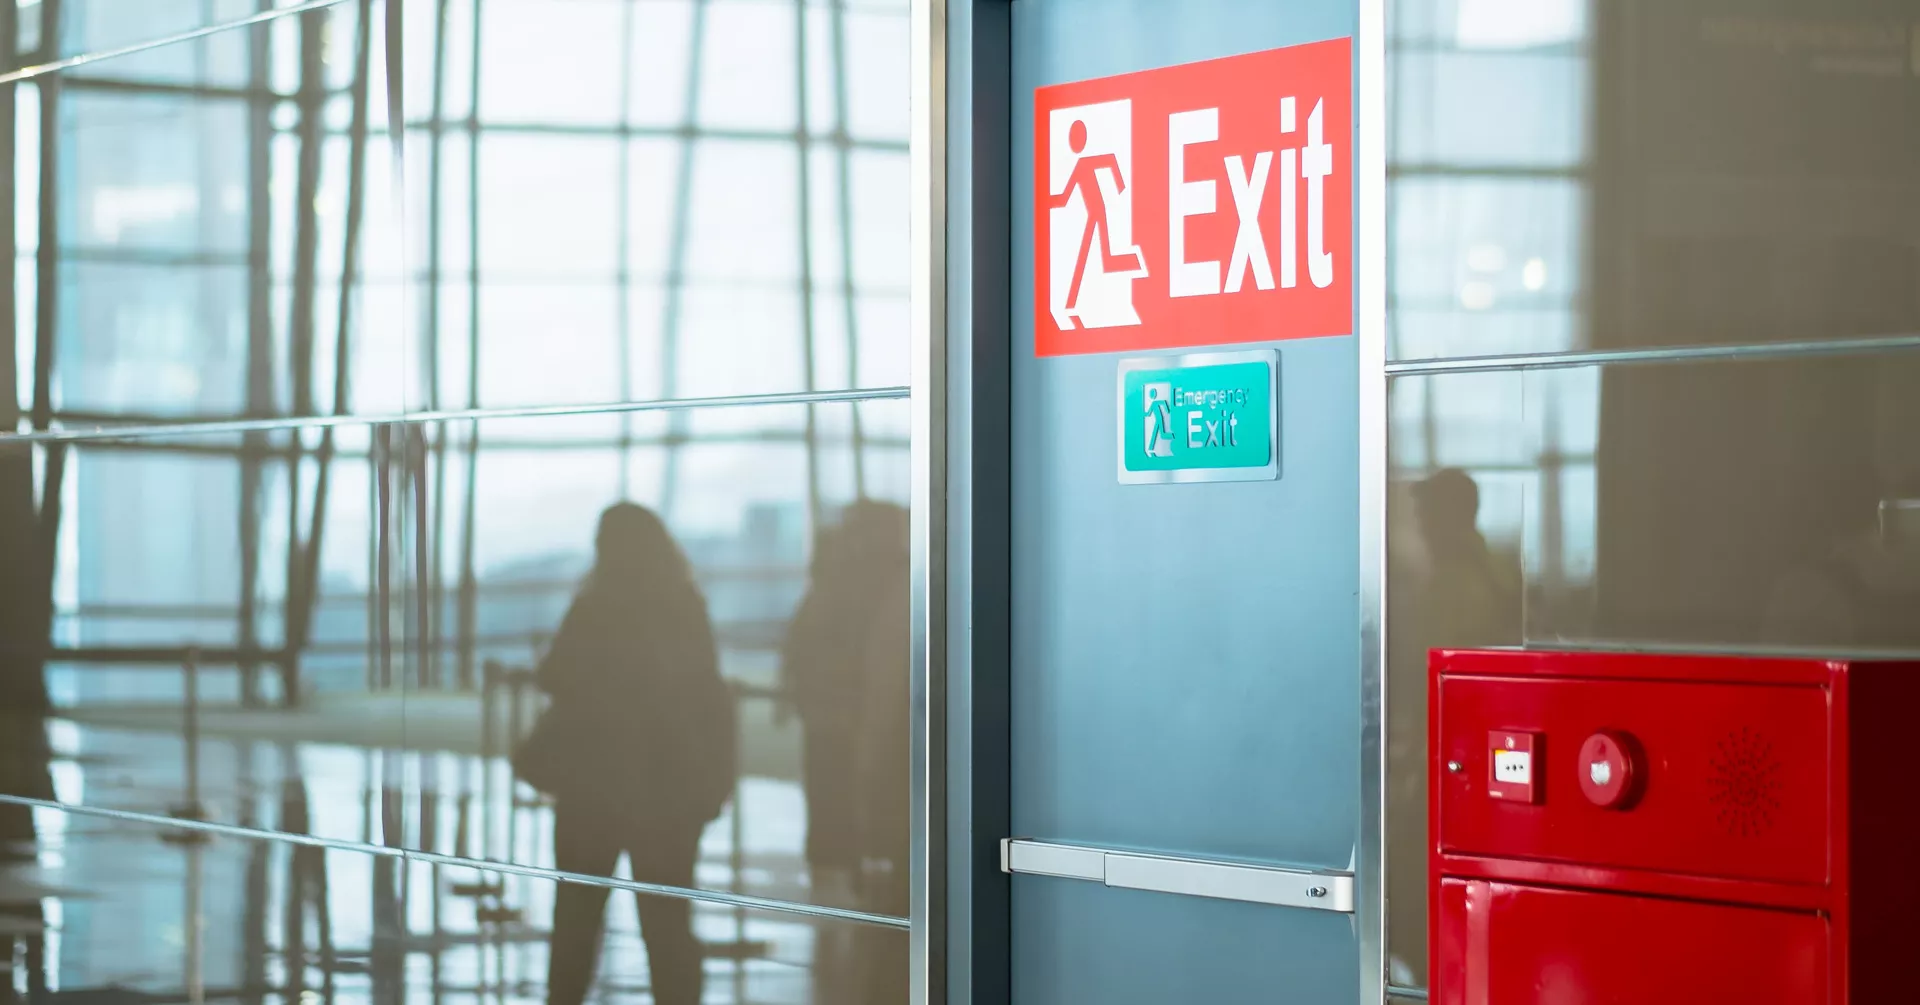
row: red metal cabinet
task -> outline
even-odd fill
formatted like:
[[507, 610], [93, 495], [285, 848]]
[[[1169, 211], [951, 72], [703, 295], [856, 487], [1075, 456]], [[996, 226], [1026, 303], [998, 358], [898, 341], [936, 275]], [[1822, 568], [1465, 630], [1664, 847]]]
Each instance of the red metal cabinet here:
[[1791, 1003], [1894, 1002], [1920, 984], [1920, 788], [1912, 777], [1920, 737], [1920, 664], [1586, 653], [1444, 651], [1432, 655], [1430, 683], [1430, 917], [1433, 1000], [1444, 1005], [1693, 1005], [1700, 1002]]
[[1439, 945], [1443, 985], [1460, 992], [1441, 1001], [1579, 1003], [1737, 1002], [1741, 1005], [1799, 1005], [1823, 1001], [1829, 982], [1829, 937], [1827, 921], [1816, 914], [1708, 905], [1691, 902], [1475, 880], [1447, 879], [1441, 884]]

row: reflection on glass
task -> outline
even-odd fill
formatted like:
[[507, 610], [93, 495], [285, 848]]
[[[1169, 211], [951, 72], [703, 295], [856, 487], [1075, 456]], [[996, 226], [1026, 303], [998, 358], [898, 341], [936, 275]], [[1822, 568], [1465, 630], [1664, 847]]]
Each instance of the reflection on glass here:
[[1715, 0], [1406, 0], [1393, 5], [1390, 51], [1390, 353], [1401, 359], [1708, 344], [1789, 342], [1909, 334], [1920, 329], [1920, 299], [1913, 294], [1920, 242], [1909, 208], [1920, 203], [1920, 100], [1912, 34], [1920, 9], [1912, 0], [1793, 0], [1756, 9]]
[[[1920, 333], [1920, 35], [1920, 4], [1910, 0], [1788, 0], [1759, 7], [1716, 0], [1402, 0], [1390, 6], [1389, 354], [1400, 361], [1713, 345], [1755, 347]], [[1797, 648], [1819, 652], [1920, 652], [1912, 611], [1920, 598], [1913, 360], [1893, 353], [1839, 358], [1598, 366], [1395, 378], [1390, 396], [1389, 584], [1389, 941], [1396, 982], [1425, 981], [1425, 651], [1429, 646], [1503, 644]], [[1483, 539], [1498, 576], [1478, 575], [1479, 559], [1447, 565], [1440, 539]], [[1477, 536], [1435, 527], [1437, 487], [1451, 483], [1448, 522]]]
[[[8, 504], [0, 544], [42, 562], [8, 564], [5, 651], [15, 752], [4, 792], [149, 813], [204, 815], [218, 821], [608, 875], [621, 853], [654, 846], [652, 827], [678, 835], [673, 882], [903, 915], [907, 815], [906, 511], [907, 407], [891, 402], [698, 410], [681, 418], [689, 442], [660, 413], [353, 426], [325, 430], [0, 444]], [[548, 761], [529, 753], [536, 723], [568, 744]], [[573, 778], [605, 779], [607, 791], [566, 792]]]
[[[1400, 904], [1419, 904], [1425, 881], [1425, 655], [1428, 648], [1525, 643], [1546, 646], [1687, 646], [1726, 650], [1790, 649], [1819, 654], [1920, 654], [1920, 398], [1920, 357], [1899, 354], [1635, 365], [1396, 378], [1392, 387], [1392, 457], [1397, 485], [1389, 497], [1390, 709], [1390, 884]], [[1390, 943], [1403, 980], [1419, 982], [1425, 935], [1423, 913], [1395, 907]]]
[[1393, 4], [1390, 49], [1389, 255], [1390, 357], [1413, 359], [1569, 350], [1589, 344], [1588, 321], [1579, 310], [1586, 301], [1592, 119], [1595, 92], [1590, 0], [1414, 0]]
[[[906, 408], [899, 402], [406, 422], [398, 414], [906, 384], [906, 4], [889, 0], [788, 4], [727, 0], [458, 0], [400, 8], [404, 124], [388, 130], [386, 4], [351, 2], [91, 63], [22, 84], [0, 127], [11, 142], [15, 313], [0, 329], [0, 606], [0, 794], [226, 823], [299, 835], [906, 915]], [[899, 1002], [907, 973], [902, 939], [646, 901], [645, 946], [589, 885], [500, 901], [518, 880], [465, 875], [488, 967], [522, 954], [514, 976], [476, 968], [431, 990], [566, 999], [645, 992], [670, 1002], [707, 1000]], [[422, 990], [405, 913], [448, 894], [396, 873], [336, 899], [337, 874], [383, 860], [262, 845], [296, 863], [227, 928], [252, 932], [261, 910], [296, 943], [208, 986], [391, 999]], [[130, 43], [264, 10], [255, 0], [69, 0], [19, 5], [17, 47], [39, 59]], [[187, 971], [125, 980], [102, 940], [94, 957], [32, 969], [68, 986], [181, 987]], [[51, 847], [33, 812], [0, 806], [0, 845], [22, 855]], [[266, 420], [246, 433], [139, 435], [122, 427], [200, 420]], [[66, 445], [6, 439], [21, 429], [93, 431]], [[382, 422], [320, 428], [303, 419], [382, 414]], [[329, 920], [366, 910], [360, 931], [324, 936]]]
[[[908, 868], [906, 511], [867, 493], [904, 496], [905, 404], [889, 403], [702, 411], [685, 420], [704, 442], [662, 440], [659, 416], [509, 420], [0, 446], [0, 541], [10, 554], [48, 554], [51, 565], [6, 564], [3, 793], [547, 867], [800, 900], [904, 917]], [[794, 1000], [897, 1001], [907, 958], [853, 929], [831, 928], [804, 942], [805, 986]], [[554, 996], [576, 1001], [592, 982], [605, 896], [570, 886], [527, 923], [549, 924], [566, 949], [552, 957]], [[682, 904], [647, 901], [647, 948], [656, 995], [685, 1000], [699, 982]], [[32, 813], [2, 808], [0, 844], [33, 844]], [[546, 770], [532, 763], [542, 721], [570, 743]], [[611, 504], [627, 493], [656, 508]]]
[[[782, 679], [802, 729], [802, 782], [807, 801], [806, 863], [814, 894], [824, 903], [901, 916], [908, 912], [909, 761], [908, 681], [903, 662], [909, 651], [908, 514], [904, 507], [864, 501], [848, 508], [840, 523], [817, 536], [805, 597], [789, 626], [780, 653]], [[816, 963], [816, 985], [823, 1000], [857, 1000], [856, 988], [873, 962], [844, 955]]]
[[[85, 64], [23, 85], [0, 121], [11, 142], [13, 212], [7, 230], [19, 303], [7, 356], [21, 402], [39, 402], [38, 424], [84, 426], [168, 419], [287, 416], [398, 410], [400, 400], [397, 200], [385, 166], [392, 160], [377, 116], [386, 102], [379, 2], [363, 25], [360, 4], [349, 3]], [[63, 42], [97, 48], [255, 13], [259, 4], [112, 0], [47, 4], [63, 18]]]
[[422, 354], [409, 401], [430, 408], [489, 408], [906, 385], [908, 381], [906, 5], [710, 0], [571, 0], [450, 0], [438, 15], [410, 17], [406, 73], [423, 84], [407, 93], [407, 170], [423, 196], [410, 199], [405, 224]]
[[[1913, 439], [1918, 360], [1898, 353], [1826, 358], [1632, 365], [1397, 378], [1392, 392], [1392, 454], [1398, 475], [1407, 482], [1448, 467], [1467, 471], [1479, 485], [1481, 530], [1521, 555], [1526, 638], [1529, 642], [1793, 647], [1845, 651], [1903, 649], [1920, 645], [1907, 620], [1879, 612], [1900, 609], [1916, 587], [1911, 500], [1920, 496], [1920, 457]], [[1394, 494], [1389, 514], [1398, 588], [1419, 582], [1427, 558], [1414, 496]], [[1396, 612], [1410, 634], [1426, 615], [1416, 606]], [[1442, 613], [1443, 624], [1458, 627], [1461, 619]], [[1446, 644], [1447, 629], [1426, 633]]]
[[404, 744], [401, 693], [393, 677], [397, 636], [381, 605], [398, 608], [382, 574], [381, 544], [394, 542], [393, 431], [360, 427], [334, 431], [89, 441], [56, 445], [0, 442], [0, 550], [14, 557], [0, 574], [0, 688], [4, 688], [10, 770], [0, 771], [0, 792], [156, 814], [178, 814], [349, 840], [380, 839], [383, 764]]
[[1529, 617], [1531, 635], [1538, 638], [1660, 639], [1705, 644], [1736, 642], [1846, 650], [1920, 650], [1920, 621], [1910, 616], [1920, 598], [1920, 545], [1911, 532], [1912, 499], [1920, 498], [1920, 449], [1914, 387], [1920, 387], [1920, 358], [1894, 355], [1609, 370], [1602, 375], [1595, 506], [1603, 532], [1594, 541], [1596, 568], [1590, 603], [1562, 595]]
[[[8, 6], [17, 7], [18, 52], [30, 58], [52, 59], [140, 45], [176, 35], [253, 16], [266, 9], [294, 6], [306, 0], [52, 0], [11, 0]], [[193, 62], [218, 64], [222, 55], [229, 61], [227, 73], [244, 77], [245, 58], [243, 45], [224, 52], [220, 44], [232, 37], [221, 32], [199, 42], [204, 48], [183, 59], [181, 53], [146, 65], [148, 72], [161, 67], [180, 68]]]
[[[364, 1003], [463, 1000], [533, 1003], [558, 1001], [568, 994], [546, 982], [548, 970], [561, 957], [589, 947], [546, 925], [556, 903], [579, 896], [605, 902], [608, 890], [350, 851], [193, 833], [41, 809], [32, 813], [38, 841], [11, 845], [0, 863], [1, 1000], [133, 996], [160, 1001], [235, 1001]], [[651, 922], [669, 911], [689, 930], [688, 953], [706, 1003], [796, 1005], [905, 1001], [905, 981], [864, 998], [825, 999], [814, 996], [808, 972], [818, 945], [837, 939], [904, 962], [908, 949], [905, 931], [642, 895], [640, 927], [626, 909], [610, 912], [597, 962], [581, 976], [584, 994], [597, 1001], [679, 1001], [652, 952]]]
[[[610, 875], [624, 850], [630, 869], [689, 870], [693, 885], [904, 916], [908, 811], [908, 644], [905, 402], [694, 410], [674, 422], [659, 413], [424, 423], [428, 519], [420, 544], [429, 564], [408, 591], [425, 599], [407, 702], [407, 742], [422, 749], [420, 813], [434, 817], [433, 834], [406, 838], [434, 851]], [[730, 717], [710, 709], [705, 677], [711, 659], [728, 687]], [[550, 764], [537, 751], [551, 729], [566, 737]], [[609, 521], [631, 522], [635, 538], [608, 538]], [[569, 779], [586, 777], [606, 791], [568, 792]], [[738, 731], [737, 748], [718, 743], [730, 726]]]
[[1460, 467], [1444, 467], [1417, 480], [1395, 484], [1389, 511], [1389, 685], [1395, 696], [1387, 722], [1390, 830], [1387, 836], [1389, 898], [1395, 907], [1389, 918], [1390, 978], [1401, 986], [1424, 984], [1426, 969], [1426, 775], [1427, 709], [1425, 701], [1426, 654], [1430, 649], [1509, 645], [1521, 641], [1521, 562], [1510, 541], [1490, 540], [1483, 530], [1497, 513], [1482, 505], [1482, 483]]
[[[691, 888], [703, 828], [718, 815], [737, 784], [737, 731], [733, 694], [720, 675], [709, 611], [686, 558], [657, 514], [633, 503], [609, 506], [599, 519], [594, 564], [534, 673], [537, 685], [550, 699], [538, 723], [517, 747], [512, 764], [518, 778], [553, 800], [555, 864], [564, 873], [609, 876], [624, 853], [635, 880]], [[562, 888], [552, 916], [555, 945], [549, 972], [550, 1002], [577, 1005], [589, 989], [605, 908], [605, 892], [587, 886]], [[701, 999], [700, 960], [685, 902], [642, 897], [640, 909], [656, 1000], [664, 1005], [696, 1005]]]

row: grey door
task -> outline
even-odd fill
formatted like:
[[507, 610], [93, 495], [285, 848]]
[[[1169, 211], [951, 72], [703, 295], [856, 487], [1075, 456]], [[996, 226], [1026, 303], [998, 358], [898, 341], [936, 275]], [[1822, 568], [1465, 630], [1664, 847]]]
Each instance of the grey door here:
[[[1013, 5], [1013, 213], [1011, 810], [1013, 835], [1069, 848], [1150, 853], [1152, 860], [1264, 863], [1304, 870], [1351, 871], [1356, 857], [1360, 792], [1358, 358], [1352, 335], [1259, 344], [1279, 350], [1280, 478], [1268, 482], [1119, 485], [1114, 465], [1116, 355], [1035, 358], [1033, 347], [1033, 88], [1355, 34], [1354, 0], [1021, 0]], [[1356, 1001], [1360, 947], [1352, 913], [1127, 888], [1144, 884], [1016, 872], [1012, 879], [1012, 988], [1016, 1005]]]

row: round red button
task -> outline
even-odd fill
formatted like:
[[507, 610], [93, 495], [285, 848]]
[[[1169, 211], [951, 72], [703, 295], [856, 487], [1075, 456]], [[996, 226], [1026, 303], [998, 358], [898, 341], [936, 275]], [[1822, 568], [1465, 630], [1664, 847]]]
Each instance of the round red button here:
[[1589, 737], [1582, 746], [1579, 756], [1579, 780], [1582, 791], [1591, 803], [1605, 809], [1627, 809], [1637, 796], [1638, 768], [1632, 738], [1612, 731], [1601, 731]]

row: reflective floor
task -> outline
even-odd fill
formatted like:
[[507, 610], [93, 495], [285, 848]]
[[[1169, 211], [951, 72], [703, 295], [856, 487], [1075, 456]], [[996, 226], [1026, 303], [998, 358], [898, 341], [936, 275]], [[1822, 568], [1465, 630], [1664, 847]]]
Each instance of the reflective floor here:
[[[60, 718], [49, 724], [57, 759], [52, 764], [55, 792], [64, 803], [164, 815], [196, 802], [211, 821], [340, 841], [362, 842], [554, 869], [553, 808], [530, 789], [512, 782], [506, 761], [435, 751], [384, 751], [326, 742], [292, 742], [270, 738], [276, 726], [286, 733], [335, 725], [343, 733], [366, 720], [360, 708], [291, 713], [234, 710], [205, 712], [195, 764], [198, 785], [186, 778], [185, 740], [162, 723], [180, 718], [179, 709], [123, 707], [72, 710], [72, 714], [109, 721], [147, 721], [143, 728], [101, 727]], [[736, 799], [702, 834], [697, 879], [699, 888], [805, 901], [810, 884], [803, 854], [806, 820], [805, 797], [798, 782], [749, 776], [740, 782]]]
[[[356, 852], [220, 836], [194, 842], [185, 832], [81, 814], [35, 810], [40, 845], [0, 870], [0, 946], [12, 942], [0, 999], [103, 1002], [282, 1001], [547, 1001], [551, 912], [560, 884], [543, 879], [440, 866]], [[697, 903], [692, 918], [704, 955], [704, 1003], [797, 1003], [841, 999], [819, 981], [817, 962], [864, 953], [906, 953], [905, 932]], [[617, 893], [588, 1001], [649, 1001], [652, 972], [629, 897]], [[725, 868], [723, 847], [704, 851], [710, 867]]]

